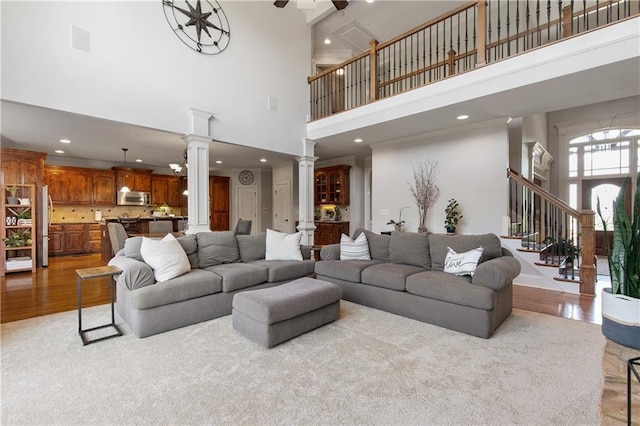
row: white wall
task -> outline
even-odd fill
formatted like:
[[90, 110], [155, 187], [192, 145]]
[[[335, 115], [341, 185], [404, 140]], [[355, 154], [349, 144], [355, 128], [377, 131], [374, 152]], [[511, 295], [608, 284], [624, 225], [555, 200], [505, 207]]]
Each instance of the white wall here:
[[[212, 136], [218, 140], [294, 154], [301, 153], [300, 139], [306, 135], [305, 122], [308, 107], [308, 77], [311, 51], [310, 28], [306, 25], [304, 15], [294, 7], [279, 9], [266, 1], [229, 1], [221, 3], [230, 23], [231, 42], [224, 52], [211, 56], [199, 54], [186, 46], [174, 35], [165, 19], [162, 3], [158, 1], [40, 1], [1, 1], [2, 67], [1, 86], [4, 99], [185, 134], [192, 132], [186, 107], [194, 107], [216, 113], [212, 123]], [[70, 48], [70, 29], [72, 25], [90, 32], [90, 53]], [[267, 95], [277, 98], [278, 109], [274, 112], [267, 109]]]
[[[430, 160], [438, 161], [437, 183], [442, 194], [428, 213], [427, 224], [429, 232], [444, 233], [444, 210], [449, 198], [456, 198], [459, 202], [463, 216], [457, 232], [467, 234], [492, 232], [502, 234], [502, 219], [507, 213], [508, 197], [506, 172], [508, 161], [508, 143], [507, 126], [505, 120], [494, 120], [489, 122], [459, 127], [453, 130], [423, 135], [406, 142], [395, 142], [373, 146], [372, 211], [372, 230], [376, 232], [392, 230], [391, 226], [385, 224], [391, 219], [398, 220], [399, 209], [404, 206], [411, 206], [403, 212], [407, 231], [417, 232], [419, 220], [417, 207], [409, 189], [409, 182], [413, 184], [413, 166], [420, 162]], [[380, 209], [389, 209], [390, 216], [384, 216], [380, 214]]]

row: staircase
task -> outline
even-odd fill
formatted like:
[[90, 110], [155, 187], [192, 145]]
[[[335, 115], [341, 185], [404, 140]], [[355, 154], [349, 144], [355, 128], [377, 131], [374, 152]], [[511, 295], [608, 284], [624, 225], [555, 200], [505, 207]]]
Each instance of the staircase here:
[[571, 293], [593, 295], [595, 291], [595, 249], [594, 212], [590, 210], [579, 212], [551, 193], [512, 170], [507, 170], [509, 182], [509, 202], [508, 233], [501, 237], [503, 245], [510, 250], [521, 263], [523, 272], [513, 281], [517, 284]]

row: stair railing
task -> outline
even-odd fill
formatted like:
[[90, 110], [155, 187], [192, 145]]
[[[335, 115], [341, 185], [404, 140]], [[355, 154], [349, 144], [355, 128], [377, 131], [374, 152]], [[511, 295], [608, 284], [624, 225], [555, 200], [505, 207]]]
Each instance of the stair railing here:
[[617, 22], [637, 16], [640, 12], [640, 3], [636, 0], [474, 0], [386, 42], [370, 41], [370, 48], [350, 59], [307, 78], [310, 88], [310, 122], [323, 118], [426, 85], [553, 43]]
[[594, 223], [595, 213], [591, 210], [578, 211], [556, 196], [512, 170], [508, 169], [507, 174], [509, 181], [509, 214], [510, 224], [507, 236], [522, 238], [522, 248], [540, 252], [541, 263], [559, 267], [560, 280], [580, 280], [580, 293], [593, 295], [595, 291], [595, 236]]

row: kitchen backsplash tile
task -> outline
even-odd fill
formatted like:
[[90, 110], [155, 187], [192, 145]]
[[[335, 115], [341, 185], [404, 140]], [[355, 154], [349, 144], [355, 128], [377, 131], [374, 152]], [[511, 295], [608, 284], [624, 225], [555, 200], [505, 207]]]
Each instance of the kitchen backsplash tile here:
[[[131, 217], [134, 216], [148, 217], [152, 216], [152, 207], [122, 206], [100, 207], [82, 206], [54, 206], [53, 211], [52, 223], [95, 223], [96, 211], [100, 210], [102, 219], [122, 216], [126, 214]], [[167, 214], [171, 213], [178, 216], [183, 214], [181, 208], [167, 208]]]

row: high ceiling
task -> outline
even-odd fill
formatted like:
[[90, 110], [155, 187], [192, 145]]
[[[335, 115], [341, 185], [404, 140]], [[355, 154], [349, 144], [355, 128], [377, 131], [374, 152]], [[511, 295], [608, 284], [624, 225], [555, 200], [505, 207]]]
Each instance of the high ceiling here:
[[[47, 152], [49, 162], [64, 164], [80, 161], [86, 164], [115, 163], [124, 162], [122, 148], [128, 148], [127, 164], [136, 167], [151, 168], [169, 171], [168, 164], [182, 161], [185, 144], [180, 135], [143, 127], [3, 100], [1, 104], [1, 147]], [[325, 6], [325, 16], [313, 23], [314, 43], [314, 56], [321, 58], [327, 66], [326, 56], [349, 55], [330, 63], [335, 64], [366, 48], [370, 35], [382, 42], [413, 27], [463, 2], [439, 1], [379, 1], [372, 3], [352, 0], [347, 8], [341, 11]], [[212, 170], [231, 168], [267, 168], [274, 164], [293, 159], [292, 156], [219, 142], [211, 142], [210, 165]], [[368, 145], [355, 145], [351, 143], [339, 143], [333, 145], [316, 146], [316, 154], [323, 160], [346, 155], [365, 156], [371, 154]], [[300, 2], [287, 5], [308, 10], [317, 6], [314, 2]], [[322, 42], [329, 35], [334, 43], [328, 46]], [[58, 141], [63, 137], [73, 142], [65, 146]], [[64, 154], [54, 153], [59, 149], [65, 150]], [[266, 158], [268, 162], [260, 162], [260, 158]], [[142, 163], [135, 163], [135, 159], [141, 159]], [[216, 164], [215, 160], [221, 160], [223, 164]]]

